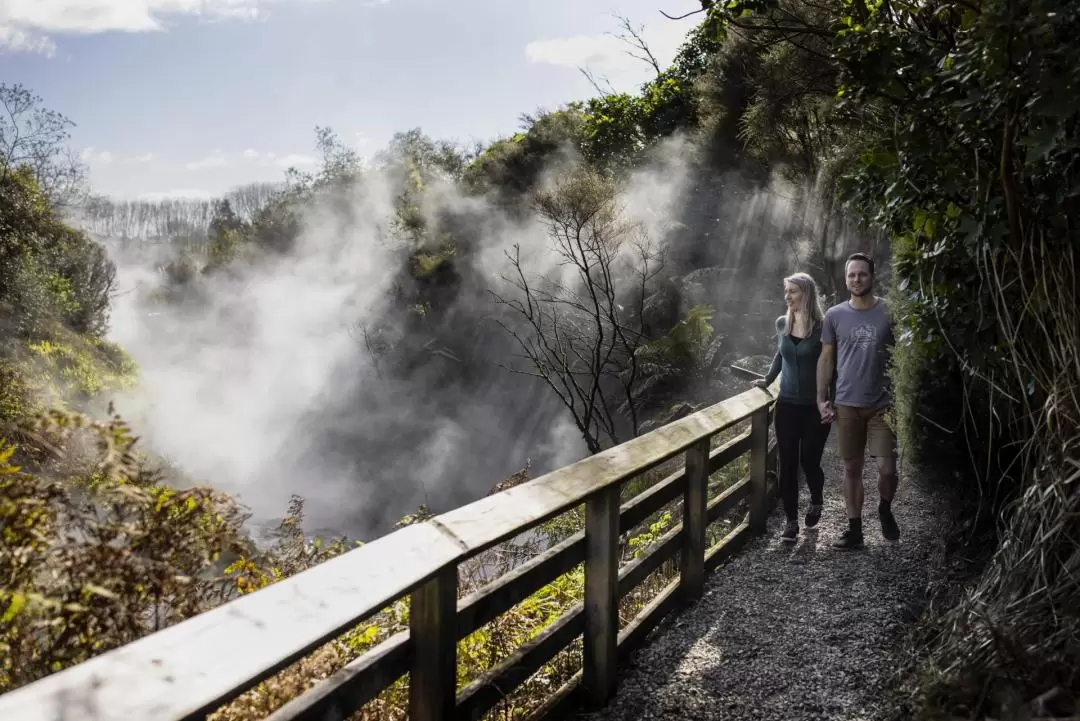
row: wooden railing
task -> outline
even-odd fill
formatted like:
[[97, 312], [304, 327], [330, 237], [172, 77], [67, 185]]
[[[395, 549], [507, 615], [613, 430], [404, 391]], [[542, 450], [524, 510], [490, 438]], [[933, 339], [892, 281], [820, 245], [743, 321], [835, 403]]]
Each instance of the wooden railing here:
[[[754, 388], [620, 445], [523, 484], [395, 532], [272, 585], [0, 697], [0, 721], [184, 721], [199, 719], [405, 596], [410, 596], [409, 630], [384, 641], [270, 716], [273, 721], [346, 718], [404, 675], [409, 673], [409, 718], [413, 721], [478, 719], [570, 643], [583, 636], [583, 668], [533, 716], [556, 718], [577, 705], [598, 706], [607, 702], [617, 687], [616, 665], [676, 604], [701, 598], [706, 575], [754, 533], [764, 531], [771, 491], [767, 473], [776, 456], [768, 431], [775, 384], [767, 391]], [[585, 600], [483, 676], [458, 691], [456, 684], [457, 642], [584, 561]], [[585, 503], [585, 528], [464, 599], [457, 599], [459, 566], [478, 554]], [[620, 568], [620, 535], [681, 497], [682, 521], [658, 539], [647, 553]], [[618, 601], [678, 552], [680, 573], [620, 631]], [[620, 506], [621, 484], [680, 455], [686, 454], [683, 467]], [[708, 498], [709, 476], [749, 452], [749, 474], [712, 499]], [[706, 527], [746, 499], [749, 509], [742, 522], [708, 549]], [[713, 436], [749, 419], [751, 429], [712, 450]]]

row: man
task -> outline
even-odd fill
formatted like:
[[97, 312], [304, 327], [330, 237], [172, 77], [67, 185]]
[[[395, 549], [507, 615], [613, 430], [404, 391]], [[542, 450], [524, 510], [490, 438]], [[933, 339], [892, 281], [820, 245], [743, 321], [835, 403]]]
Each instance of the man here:
[[[850, 293], [850, 299], [829, 309], [824, 318], [821, 338], [822, 348], [817, 367], [817, 403], [823, 422], [836, 421], [838, 451], [844, 463], [844, 487], [849, 526], [833, 547], [845, 550], [860, 549], [863, 545], [862, 512], [864, 493], [862, 476], [867, 445], [877, 464], [880, 500], [878, 509], [883, 537], [888, 540], [898, 540], [900, 532], [891, 507], [898, 483], [896, 464], [897, 448], [896, 437], [885, 418], [893, 403], [886, 373], [889, 350], [893, 342], [893, 332], [884, 300], [873, 295], [875, 271], [874, 261], [866, 254], [856, 253], [849, 257], [845, 265], [846, 286]], [[831, 405], [826, 396], [835, 371], [835, 394]]]

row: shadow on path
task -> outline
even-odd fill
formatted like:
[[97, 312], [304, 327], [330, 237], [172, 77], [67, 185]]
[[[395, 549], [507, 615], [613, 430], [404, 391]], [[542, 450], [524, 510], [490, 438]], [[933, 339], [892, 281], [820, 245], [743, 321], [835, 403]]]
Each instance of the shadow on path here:
[[[948, 511], [942, 495], [902, 473], [894, 511], [903, 533], [898, 543], [883, 540], [877, 515], [876, 466], [868, 457], [865, 471], [864, 550], [839, 552], [829, 546], [847, 526], [842, 490], [842, 469], [832, 438], [823, 460], [827, 478], [824, 515], [816, 531], [802, 530], [798, 544], [787, 547], [778, 541], [784, 518], [778, 506], [771, 516], [767, 534], [751, 541], [743, 551], [709, 577], [702, 600], [663, 623], [620, 675], [620, 690], [610, 706], [598, 712], [575, 717], [592, 721], [654, 719], [841, 720], [850, 721], [880, 718], [887, 686], [895, 668], [895, 655], [903, 628], [918, 617], [924, 605], [932, 557], [941, 546]], [[804, 514], [808, 496], [803, 484], [800, 512]]]

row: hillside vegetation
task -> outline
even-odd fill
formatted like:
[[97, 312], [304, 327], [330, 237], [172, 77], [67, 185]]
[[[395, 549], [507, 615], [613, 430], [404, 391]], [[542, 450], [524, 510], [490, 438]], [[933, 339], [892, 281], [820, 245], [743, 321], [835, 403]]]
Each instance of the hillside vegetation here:
[[[1078, 226], [1077, 164], [1080, 7], [1048, 0], [904, 4], [757, 0], [719, 4], [702, 1], [701, 20], [671, 65], [634, 94], [609, 94], [524, 118], [522, 131], [477, 149], [402, 132], [368, 168], [326, 128], [316, 134], [322, 165], [312, 174], [290, 171], [281, 189], [256, 190], [197, 209], [149, 212], [99, 199], [82, 205], [84, 225], [112, 235], [157, 236], [162, 279], [149, 300], [166, 309], [197, 309], [209, 301], [214, 277], [240, 275], [296, 253], [313, 208], [356, 220], [356, 197], [378, 186], [393, 198], [393, 221], [384, 232], [397, 268], [386, 312], [364, 330], [357, 351], [373, 359], [374, 378], [343, 399], [374, 409], [385, 391], [414, 378], [474, 395], [489, 379], [492, 356], [538, 385], [555, 416], [570, 417], [591, 452], [670, 419], [679, 401], [709, 402], [731, 390], [721, 367], [740, 354], [768, 351], [768, 322], [757, 346], [737, 320], [772, 290], [717, 305], [698, 302], [703, 277], [723, 278], [727, 262], [768, 286], [798, 264], [836, 291], [842, 257], [857, 247], [892, 251], [884, 273], [903, 334], [892, 364], [903, 444], [937, 482], [951, 485], [962, 504], [957, 531], [987, 541], [989, 561], [968, 584], [934, 603], [900, 692], [902, 714], [919, 718], [1002, 718], [1052, 696], [1062, 717], [1076, 711], [1069, 690], [1080, 687], [1080, 614], [1077, 610], [1080, 334], [1076, 333]], [[29, 156], [7, 142], [0, 166], [0, 416], [7, 438], [0, 451], [0, 614], [0, 691], [8, 690], [346, 551], [355, 541], [316, 542], [303, 533], [304, 501], [296, 497], [270, 543], [257, 548], [245, 534], [245, 510], [231, 497], [187, 482], [180, 472], [136, 446], [131, 428], [102, 409], [112, 392], [138, 382], [133, 362], [105, 337], [114, 269], [102, 247], [59, 219], [76, 186], [60, 160], [65, 125], [30, 102], [28, 118], [53, 131], [53, 143]], [[444, 201], [449, 189], [515, 220], [537, 219], [595, 302], [582, 312], [559, 287], [512, 282], [524, 256], [509, 254], [508, 283], [494, 299], [480, 267], [488, 218]], [[219, 719], [260, 718], [408, 623], [403, 601], [219, 711]], [[473, 679], [581, 599], [580, 567], [461, 643], [459, 683]], [[671, 208], [677, 230], [654, 238], [628, 219], [620, 199], [640, 174], [689, 147], [686, 181]], [[560, 367], [545, 351], [543, 331], [567, 307], [586, 316], [563, 350], [607, 339], [606, 363]], [[571, 647], [491, 713], [509, 718], [531, 710], [580, 664]], [[789, 223], [765, 226], [757, 241], [721, 230], [758, 197], [774, 198], [779, 181], [798, 190], [784, 207]], [[399, 681], [357, 718], [403, 718], [404, 686]], [[625, 553], [638, 553], [672, 525], [672, 514], [662, 511], [632, 534]], [[545, 526], [541, 542], [557, 541], [581, 526], [576, 515]], [[627, 604], [645, 604], [673, 569], [660, 569]], [[488, 329], [467, 312], [481, 297], [500, 310]], [[536, 545], [497, 549], [502, 563], [536, 554]], [[351, 447], [348, 427], [322, 448]], [[596, 266], [614, 269], [609, 283], [587, 271]], [[29, 97], [20, 89], [3, 88], [8, 102]], [[449, 395], [429, 413], [454, 412]], [[426, 506], [400, 523], [425, 519]]]

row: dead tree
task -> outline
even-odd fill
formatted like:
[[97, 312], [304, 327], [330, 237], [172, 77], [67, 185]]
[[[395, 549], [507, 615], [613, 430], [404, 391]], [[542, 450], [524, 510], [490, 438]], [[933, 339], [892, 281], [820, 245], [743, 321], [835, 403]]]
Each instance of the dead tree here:
[[649, 284], [663, 268], [662, 255], [654, 248], [641, 228], [624, 220], [619, 212], [614, 184], [591, 171], [581, 170], [558, 182], [552, 190], [539, 194], [535, 206], [552, 242], [551, 265], [545, 272], [527, 273], [519, 244], [506, 254], [513, 272], [502, 278], [515, 290], [513, 298], [494, 294], [497, 302], [511, 310], [510, 319], [498, 320], [520, 347], [520, 365], [503, 365], [511, 371], [542, 379], [570, 412], [592, 454], [638, 433], [641, 400], [637, 391], [643, 379], [638, 349], [647, 342], [642, 323], [643, 306]]

